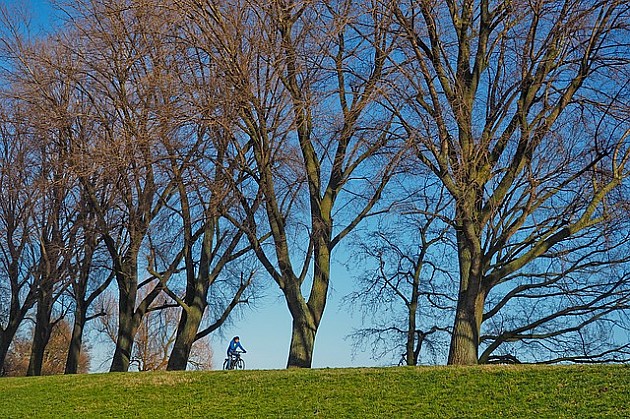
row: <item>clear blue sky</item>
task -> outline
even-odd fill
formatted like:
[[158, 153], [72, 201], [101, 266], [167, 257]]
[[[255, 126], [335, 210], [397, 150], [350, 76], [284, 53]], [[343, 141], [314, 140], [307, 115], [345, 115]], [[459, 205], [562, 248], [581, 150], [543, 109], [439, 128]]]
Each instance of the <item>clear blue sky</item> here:
[[[277, 287], [273, 285], [266, 290], [268, 297], [259, 304], [260, 308], [246, 313], [243, 319], [230, 326], [224, 328], [223, 332], [228, 339], [235, 335], [240, 336], [242, 344], [248, 352], [245, 356], [248, 368], [257, 369], [268, 369], [285, 368], [287, 360], [291, 334], [291, 318], [283, 298]], [[360, 327], [361, 313], [352, 313], [340, 305], [340, 299], [352, 290], [352, 278], [341, 266], [336, 266], [331, 275], [334, 289], [329, 298], [316, 340], [313, 363], [314, 368], [370, 366], [377, 364], [370, 359], [370, 353], [358, 353], [352, 360], [351, 341], [344, 338], [351, 332], [353, 327]], [[223, 361], [228, 341], [215, 336], [212, 340], [214, 352], [214, 365], [219, 368]], [[384, 359], [380, 363], [389, 362]]]
[[[278, 287], [274, 284], [265, 290], [267, 297], [259, 302], [258, 308], [246, 311], [241, 319], [226, 327], [221, 331], [222, 337], [216, 333], [211, 338], [214, 354], [214, 367], [219, 369], [222, 364], [229, 339], [235, 335], [240, 335], [242, 344], [249, 352], [244, 356], [249, 369], [272, 369], [285, 368], [287, 360], [291, 333], [291, 317]], [[360, 353], [352, 360], [351, 340], [344, 339], [355, 327], [359, 327], [361, 319], [360, 313], [351, 313], [348, 308], [340, 308], [340, 300], [352, 290], [352, 276], [338, 263], [333, 268], [331, 285], [333, 289], [316, 339], [313, 366], [317, 368], [333, 367], [366, 366], [376, 365], [375, 361], [371, 360], [369, 353]], [[49, 1], [43, 0], [0, 0], [3, 5], [16, 6], [31, 13], [34, 33], [50, 32], [54, 27], [54, 10]], [[107, 370], [110, 364], [102, 357], [111, 356], [107, 348], [99, 354], [98, 348], [103, 346], [93, 341], [95, 356], [93, 367], [98, 370]], [[344, 261], [344, 256], [338, 253], [333, 255], [333, 259]], [[390, 361], [384, 359], [378, 363], [384, 363]]]

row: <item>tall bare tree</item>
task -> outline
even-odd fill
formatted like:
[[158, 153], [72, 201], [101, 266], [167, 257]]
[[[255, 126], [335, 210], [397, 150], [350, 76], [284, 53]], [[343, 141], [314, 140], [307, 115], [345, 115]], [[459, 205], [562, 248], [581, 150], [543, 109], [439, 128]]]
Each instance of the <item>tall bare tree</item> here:
[[21, 53], [28, 43], [24, 16], [15, 9], [0, 4], [0, 51], [3, 58], [0, 77], [0, 180], [1, 184], [0, 215], [0, 245], [2, 258], [0, 278], [0, 369], [4, 362], [10, 345], [25, 317], [36, 301], [37, 293], [36, 279], [33, 270], [36, 264], [36, 259], [38, 240], [33, 228], [37, 200], [35, 142], [24, 104], [13, 90], [17, 81], [15, 67], [20, 65]]
[[[155, 286], [141, 302], [137, 300], [138, 286], [152, 282], [139, 283], [139, 257], [152, 223], [174, 191], [170, 179], [160, 163], [168, 155], [162, 143], [177, 122], [168, 118], [175, 95], [163, 94], [170, 80], [169, 63], [173, 46], [168, 43], [169, 19], [151, 2], [106, 2], [96, 1], [76, 2], [72, 5], [73, 26], [66, 43], [77, 48], [76, 58], [81, 61], [81, 90], [90, 102], [91, 118], [100, 124], [100, 135], [77, 148], [74, 167], [96, 216], [99, 232], [110, 255], [119, 292], [119, 312], [118, 333], [111, 371], [124, 371], [128, 369], [135, 334], [145, 313], [153, 301], [162, 291], [162, 283]], [[116, 203], [102, 193], [111, 194]]]
[[623, 190], [627, 187], [629, 150], [627, 110], [628, 87], [627, 78], [627, 50], [629, 7], [625, 1], [610, 0], [597, 2], [566, 1], [399, 1], [395, 16], [405, 39], [402, 56], [396, 57], [407, 83], [402, 84], [408, 105], [400, 110], [410, 137], [415, 140], [417, 157], [439, 178], [454, 199], [454, 224], [457, 236], [460, 283], [449, 358], [449, 364], [477, 364], [484, 310], [489, 295], [513, 284], [512, 295], [528, 281], [517, 281], [524, 269], [556, 255], [571, 254], [588, 246], [588, 239], [622, 214]]
[[30, 247], [36, 243], [36, 238], [32, 235], [34, 195], [34, 189], [31, 184], [33, 177], [30, 171], [31, 164], [29, 154], [28, 137], [24, 125], [20, 124], [15, 114], [3, 107], [9, 103], [3, 101], [0, 110], [1, 119], [0, 124], [0, 189], [1, 193], [0, 206], [0, 238], [1, 242], [0, 287], [0, 367], [4, 364], [8, 349], [23, 320], [36, 301], [36, 287], [31, 269], [35, 261], [30, 258]]
[[35, 165], [33, 169], [35, 200], [32, 210], [33, 228], [37, 238], [37, 265], [32, 269], [37, 285], [35, 323], [31, 356], [27, 375], [41, 375], [45, 348], [51, 335], [56, 320], [52, 318], [53, 308], [68, 285], [70, 262], [76, 246], [77, 214], [73, 192], [77, 183], [68, 169], [72, 137], [70, 110], [73, 86], [68, 77], [68, 67], [73, 67], [69, 59], [56, 48], [56, 44], [45, 38], [27, 45], [22, 42], [15, 42], [19, 57], [13, 64], [12, 89], [25, 113], [24, 123], [32, 138], [30, 146]]
[[[424, 362], [437, 362], [438, 355], [447, 345], [442, 337], [435, 338], [437, 332], [447, 338], [451, 335], [449, 323], [455, 304], [452, 275], [448, 268], [453, 264], [449, 259], [452, 249], [450, 221], [446, 215], [450, 206], [449, 197], [432, 176], [416, 176], [407, 168], [395, 188], [397, 193], [390, 193], [405, 201], [397, 202], [393, 210], [383, 215], [371, 233], [359, 234], [354, 245], [356, 257], [351, 268], [359, 270], [359, 289], [346, 297], [344, 305], [360, 308], [363, 317], [369, 320], [369, 326], [356, 330], [350, 335], [358, 348], [371, 342], [373, 358], [379, 359], [394, 352], [397, 357], [402, 352], [407, 365], [417, 365], [421, 360], [421, 353], [425, 354]], [[416, 178], [423, 178], [421, 192], [417, 191]]]
[[65, 374], [74, 374], [78, 372], [86, 326], [89, 321], [101, 316], [105, 315], [104, 311], [95, 304], [99, 297], [107, 289], [114, 278], [114, 274], [106, 257], [106, 252], [98, 239], [98, 232], [95, 217], [88, 202], [80, 200], [78, 204], [80, 214], [77, 220], [80, 224], [74, 257], [71, 267], [69, 292], [73, 305], [72, 310], [73, 324], [71, 337], [68, 348], [68, 355], [66, 361]]
[[[222, 80], [238, 95], [235, 99], [240, 118], [234, 137], [241, 150], [244, 163], [250, 155], [254, 160], [250, 169], [263, 202], [263, 212], [254, 211], [256, 198], [243, 189], [241, 203], [248, 214], [248, 223], [235, 222], [244, 228], [258, 258], [283, 292], [293, 321], [288, 367], [311, 367], [316, 334], [326, 305], [330, 281], [331, 253], [341, 240], [375, 209], [380, 197], [394, 170], [391, 163], [399, 154], [393, 145], [395, 137], [387, 130], [392, 122], [391, 114], [379, 102], [386, 90], [384, 76], [388, 71], [386, 63], [391, 50], [389, 8], [372, 1], [361, 5], [348, 1], [331, 2], [325, 1], [227, 1], [194, 3], [190, 5], [202, 41], [213, 53], [214, 61], [224, 75]], [[270, 228], [273, 246], [265, 246], [256, 225]]]

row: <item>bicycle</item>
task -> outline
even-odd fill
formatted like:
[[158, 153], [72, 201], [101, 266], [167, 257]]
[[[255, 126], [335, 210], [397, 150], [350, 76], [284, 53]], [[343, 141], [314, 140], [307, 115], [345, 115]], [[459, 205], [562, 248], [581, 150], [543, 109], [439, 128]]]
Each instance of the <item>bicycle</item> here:
[[244, 360], [243, 360], [240, 355], [245, 352], [239, 351], [235, 351], [227, 358], [225, 358], [223, 365], [223, 370], [241, 370], [245, 369], [245, 364]]

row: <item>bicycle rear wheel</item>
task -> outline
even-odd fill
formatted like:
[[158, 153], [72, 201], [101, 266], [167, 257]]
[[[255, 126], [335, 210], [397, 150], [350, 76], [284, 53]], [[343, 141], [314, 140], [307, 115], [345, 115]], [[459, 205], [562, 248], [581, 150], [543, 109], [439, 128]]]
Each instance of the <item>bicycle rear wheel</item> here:
[[223, 365], [223, 370], [227, 370], [231, 369], [230, 366], [230, 361], [229, 359], [225, 359]]

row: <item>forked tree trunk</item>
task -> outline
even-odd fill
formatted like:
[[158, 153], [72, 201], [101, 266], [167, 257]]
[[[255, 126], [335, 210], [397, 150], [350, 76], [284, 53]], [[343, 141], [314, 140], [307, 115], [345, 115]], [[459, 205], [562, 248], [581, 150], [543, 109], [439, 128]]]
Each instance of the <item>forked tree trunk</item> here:
[[118, 326], [115, 350], [110, 368], [110, 372], [127, 372], [129, 367], [135, 335], [140, 324], [141, 318], [135, 317], [138, 287], [137, 272], [137, 257], [138, 253], [137, 246], [130, 246], [134, 249], [128, 251], [128, 252], [123, 258], [116, 273], [116, 279], [119, 291], [118, 308]]
[[292, 335], [288, 360], [286, 368], [311, 368], [312, 364], [315, 339], [324, 311], [327, 299], [330, 270], [330, 254], [327, 241], [320, 241], [315, 251], [315, 260], [314, 276], [308, 301], [304, 301], [298, 281], [292, 281], [290, 286], [284, 290], [286, 299], [292, 318]]

